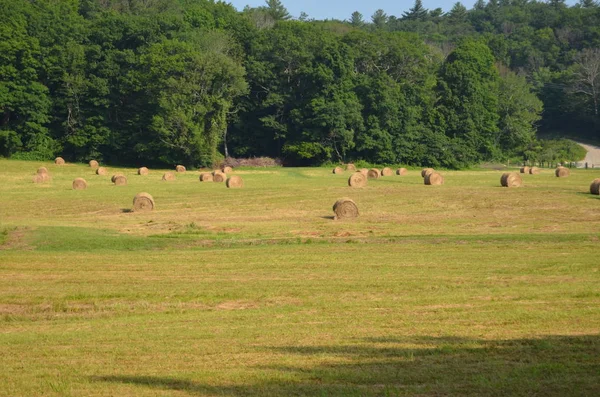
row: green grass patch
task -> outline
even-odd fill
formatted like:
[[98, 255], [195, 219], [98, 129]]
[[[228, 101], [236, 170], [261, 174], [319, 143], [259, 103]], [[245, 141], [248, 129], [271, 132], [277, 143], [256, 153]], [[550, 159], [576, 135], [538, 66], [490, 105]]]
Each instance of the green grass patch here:
[[[201, 184], [192, 169], [170, 184], [159, 179], [164, 170], [152, 170], [148, 177], [136, 177], [134, 169], [112, 169], [107, 177], [94, 176], [84, 164], [55, 167], [51, 164], [0, 160], [0, 220], [0, 396], [47, 396], [114, 395], [274, 396], [291, 395], [366, 396], [404, 395], [543, 396], [598, 395], [600, 391], [600, 272], [597, 258], [600, 239], [600, 202], [586, 191], [599, 170], [573, 170], [571, 178], [554, 178], [551, 171], [525, 176], [523, 189], [499, 188], [500, 170], [444, 171], [446, 185], [426, 188], [417, 170], [404, 177], [382, 178], [357, 191], [346, 186], [348, 174], [334, 175], [326, 168], [241, 169], [245, 189], [231, 190], [220, 184]], [[331, 205], [346, 195], [359, 205], [360, 217], [349, 221], [333, 221]], [[149, 213], [129, 212], [134, 194], [143, 191], [153, 194], [157, 209]], [[51, 168], [52, 183], [32, 185], [30, 176], [40, 164]], [[129, 185], [115, 188], [109, 181], [113, 170], [128, 175]], [[88, 179], [89, 189], [75, 192], [68, 185], [78, 175]]]

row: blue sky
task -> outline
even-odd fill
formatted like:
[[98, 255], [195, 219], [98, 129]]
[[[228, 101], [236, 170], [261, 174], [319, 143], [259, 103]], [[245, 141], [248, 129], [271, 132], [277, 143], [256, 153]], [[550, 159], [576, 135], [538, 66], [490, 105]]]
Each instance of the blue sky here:
[[[378, 9], [382, 9], [389, 15], [401, 16], [403, 12], [412, 7], [414, 0], [281, 0], [292, 16], [298, 17], [301, 11], [306, 12], [311, 18], [320, 19], [330, 18], [343, 19], [348, 19], [353, 11], [358, 11], [364, 15], [365, 20], [370, 20], [370, 16]], [[430, 9], [441, 8], [447, 12], [457, 0], [422, 0], [425, 8]], [[266, 4], [264, 0], [225, 0], [231, 3], [241, 11], [247, 4], [254, 7]], [[476, 1], [476, 0], [461, 1], [469, 10]], [[567, 0], [567, 4], [574, 4], [577, 0]]]

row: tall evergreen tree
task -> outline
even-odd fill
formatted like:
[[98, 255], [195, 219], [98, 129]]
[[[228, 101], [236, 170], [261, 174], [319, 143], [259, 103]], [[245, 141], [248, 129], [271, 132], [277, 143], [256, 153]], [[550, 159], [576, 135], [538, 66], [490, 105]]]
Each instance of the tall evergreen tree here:
[[371, 19], [374, 25], [378, 28], [383, 28], [387, 22], [388, 21], [388, 17], [386, 13], [381, 9], [379, 9], [375, 11], [375, 12], [371, 17]]
[[265, 0], [268, 13], [276, 20], [288, 20], [292, 18], [288, 11], [282, 3], [281, 0]]
[[413, 7], [408, 10], [409, 11], [403, 13], [403, 19], [410, 20], [423, 20], [427, 18], [428, 14], [428, 10], [424, 8], [421, 0], [415, 0]]
[[356, 11], [354, 12], [353, 12], [349, 21], [352, 26], [357, 27], [361, 27], [363, 26], [365, 22], [364, 21], [363, 16], [360, 12]]

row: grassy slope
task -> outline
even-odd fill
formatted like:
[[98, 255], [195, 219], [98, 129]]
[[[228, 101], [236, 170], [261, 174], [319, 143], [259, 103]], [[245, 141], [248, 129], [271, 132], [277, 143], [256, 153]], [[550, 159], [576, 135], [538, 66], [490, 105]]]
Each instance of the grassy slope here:
[[[82, 165], [50, 166], [54, 181], [45, 187], [29, 181], [38, 164], [0, 160], [0, 230], [6, 230], [0, 265], [0, 395], [261, 395], [429, 395], [452, 394], [493, 395], [597, 395], [600, 391], [600, 268], [597, 261], [600, 236], [600, 200], [586, 192], [598, 172], [578, 170], [568, 179], [557, 179], [548, 171], [536, 176], [526, 176], [524, 189], [498, 188], [500, 175], [497, 171], [445, 172], [446, 186], [424, 187], [418, 172], [371, 182], [367, 188], [355, 191], [345, 186], [347, 176], [332, 175], [325, 169], [239, 170], [247, 187], [232, 191], [219, 184], [200, 184], [192, 171], [172, 183], [160, 182], [161, 171], [142, 178], [125, 169], [130, 185], [117, 188]], [[332, 222], [331, 204], [344, 195], [355, 199], [362, 215], [357, 221]], [[158, 210], [149, 214], [128, 213], [134, 193], [147, 190], [156, 200]], [[70, 191], [71, 180], [84, 175], [91, 186], [87, 191]]]

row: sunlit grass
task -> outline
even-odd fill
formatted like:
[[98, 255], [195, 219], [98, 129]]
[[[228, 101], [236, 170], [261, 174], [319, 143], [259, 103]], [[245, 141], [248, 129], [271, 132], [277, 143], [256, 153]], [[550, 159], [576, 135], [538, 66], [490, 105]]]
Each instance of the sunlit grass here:
[[[550, 171], [524, 177], [523, 189], [499, 188], [500, 171], [445, 172], [445, 186], [425, 187], [418, 172], [371, 182], [362, 190], [347, 188], [347, 175], [333, 175], [329, 169], [256, 169], [236, 170], [245, 180], [245, 189], [229, 190], [223, 184], [198, 182], [198, 172], [190, 171], [170, 183], [160, 181], [162, 170], [141, 178], [131, 169], [114, 169], [129, 176], [128, 187], [112, 186], [109, 175], [102, 178], [83, 165], [49, 166], [53, 177], [51, 184], [34, 186], [30, 179], [39, 163], [0, 160], [0, 365], [0, 396], [162, 395], [484, 395], [598, 395], [600, 391], [600, 269], [600, 200], [588, 193], [589, 184], [600, 171], [575, 170], [568, 179], [556, 179]], [[344, 195], [357, 201], [361, 214], [355, 221], [332, 221], [333, 202]], [[142, 190], [153, 194], [157, 207], [153, 213], [130, 213], [133, 196]], [[71, 191], [70, 182], [79, 175], [89, 180], [87, 191]]]

